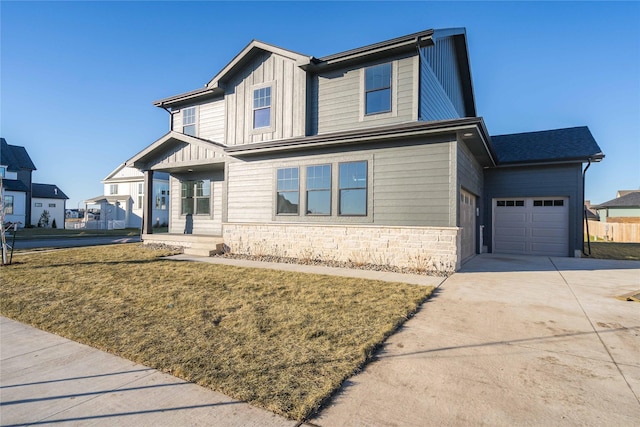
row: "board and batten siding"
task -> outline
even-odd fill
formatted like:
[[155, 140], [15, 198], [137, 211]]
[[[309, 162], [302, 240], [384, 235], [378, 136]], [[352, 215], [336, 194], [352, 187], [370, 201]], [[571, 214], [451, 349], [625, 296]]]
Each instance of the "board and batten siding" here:
[[[569, 251], [572, 255], [574, 251], [582, 248], [583, 235], [582, 216], [582, 166], [580, 162], [575, 164], [502, 168], [484, 169], [485, 196], [484, 203], [485, 218], [491, 219], [493, 206], [492, 200], [498, 198], [507, 198], [511, 199], [529, 197], [543, 198], [564, 197], [569, 197]], [[492, 220], [486, 220], [485, 225], [485, 237], [484, 242], [491, 250], [491, 238], [493, 231]]]
[[434, 120], [451, 119], [465, 117], [465, 110], [463, 92], [460, 77], [460, 72], [457, 61], [454, 37], [446, 37], [435, 40], [435, 45], [421, 48], [422, 56], [426, 61], [421, 61], [420, 116], [423, 120]]
[[[402, 226], [427, 226], [442, 227], [455, 226], [450, 219], [450, 196], [452, 183], [449, 177], [451, 157], [450, 147], [456, 141], [417, 145], [409, 145], [369, 149], [359, 152], [317, 154], [295, 157], [228, 164], [228, 223], [272, 222], [319, 223], [326, 222], [346, 224], [358, 224], [367, 223], [377, 225]], [[368, 204], [370, 211], [367, 217], [336, 216], [337, 204], [333, 204], [331, 216], [275, 216], [274, 208], [275, 192], [275, 170], [280, 167], [300, 167], [300, 198], [302, 203], [305, 196], [305, 165], [332, 164], [332, 200], [337, 203], [338, 162], [367, 160], [369, 170], [370, 199]]]
[[172, 112], [173, 120], [173, 126], [172, 130], [177, 132], [182, 133], [183, 112], [185, 108], [196, 107], [196, 136], [201, 138], [220, 143], [224, 143], [225, 137], [225, 101], [222, 97], [216, 99], [198, 103], [183, 106]]
[[163, 170], [172, 167], [189, 166], [201, 164], [217, 163], [221, 163], [226, 156], [220, 147], [204, 142], [200, 143], [184, 143], [164, 152], [161, 157], [154, 160], [151, 169], [154, 170]]
[[182, 234], [186, 232], [186, 215], [181, 215], [181, 179], [190, 180], [207, 179], [211, 180], [210, 215], [192, 215], [193, 227], [190, 234], [199, 235], [207, 235], [218, 236], [222, 235], [222, 196], [224, 183], [223, 171], [211, 172], [213, 173], [184, 176], [171, 176], [170, 181], [170, 214], [169, 233]]
[[388, 61], [373, 63], [363, 66], [341, 69], [320, 73], [311, 80], [310, 98], [311, 132], [319, 134], [407, 122], [416, 119], [417, 115], [415, 109], [416, 103], [414, 99], [417, 89], [416, 63], [418, 55], [413, 55], [393, 60], [394, 64], [393, 70], [398, 74], [392, 77], [392, 89], [396, 111], [376, 115], [364, 116], [364, 80], [363, 75], [367, 66], [377, 65]]
[[[296, 65], [294, 60], [270, 52], [260, 51], [253, 58], [242, 70], [239, 74], [226, 84], [225, 106], [226, 114], [225, 144], [232, 146], [236, 145], [304, 136], [306, 128], [306, 73]], [[271, 84], [271, 127], [264, 130], [253, 129], [253, 95], [254, 85]]]

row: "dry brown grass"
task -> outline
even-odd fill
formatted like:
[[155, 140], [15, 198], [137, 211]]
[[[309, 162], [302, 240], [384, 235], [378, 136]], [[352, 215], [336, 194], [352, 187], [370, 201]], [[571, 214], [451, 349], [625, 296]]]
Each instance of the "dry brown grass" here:
[[[640, 243], [627, 243], [605, 242], [590, 242], [591, 250], [591, 258], [604, 259], [631, 260], [640, 260]], [[587, 250], [587, 245], [585, 242], [585, 250]]]
[[0, 288], [0, 312], [6, 316], [90, 345], [172, 374], [295, 419], [302, 419], [312, 413], [351, 375], [363, 366], [377, 346], [412, 314], [431, 293], [431, 288], [395, 283], [186, 262], [158, 259], [168, 251], [144, 249], [138, 245], [116, 245], [15, 256], [16, 264], [2, 268], [2, 284]]

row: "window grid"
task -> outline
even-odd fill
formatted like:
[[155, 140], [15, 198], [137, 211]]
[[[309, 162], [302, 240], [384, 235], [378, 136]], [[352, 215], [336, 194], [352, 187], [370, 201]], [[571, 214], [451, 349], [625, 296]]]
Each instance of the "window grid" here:
[[331, 165], [315, 165], [307, 167], [306, 188], [307, 188], [306, 211], [307, 215], [331, 215]]
[[14, 196], [12, 195], [5, 195], [4, 198], [4, 208], [5, 214], [10, 215], [14, 214]]
[[282, 168], [277, 170], [277, 203], [276, 214], [299, 214], [299, 167], [294, 167], [292, 168]]
[[253, 90], [253, 125], [254, 129], [270, 127], [271, 123], [270, 117], [271, 107], [271, 86]]
[[183, 134], [192, 136], [196, 136], [196, 127], [195, 125], [196, 121], [196, 117], [195, 107], [190, 107], [183, 110]]
[[200, 180], [198, 181], [185, 181], [181, 183], [181, 215], [205, 215], [210, 214], [211, 180]]

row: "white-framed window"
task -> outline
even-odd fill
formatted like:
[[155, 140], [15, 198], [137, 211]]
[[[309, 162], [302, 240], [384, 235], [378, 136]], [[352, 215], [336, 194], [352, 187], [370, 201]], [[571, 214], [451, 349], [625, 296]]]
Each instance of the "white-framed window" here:
[[4, 208], [5, 214], [10, 215], [14, 214], [14, 196], [12, 195], [5, 195], [4, 198]]
[[117, 195], [118, 193], [118, 184], [110, 184], [110, 195]]
[[392, 110], [392, 63], [386, 63], [366, 68], [365, 71], [364, 85], [365, 97], [364, 101], [365, 105], [365, 115], [375, 114], [389, 112]]
[[36, 202], [35, 205], [35, 207], [42, 207], [42, 203], [40, 202]]
[[277, 170], [277, 191], [276, 214], [299, 214], [299, 167], [290, 167], [288, 168], [281, 168]]
[[367, 161], [356, 161], [352, 162], [339, 163], [338, 214], [342, 216], [367, 216], [367, 202], [368, 180]]
[[54, 203], [50, 203], [47, 205], [51, 208], [55, 208], [56, 206], [56, 204]]
[[4, 178], [5, 177], [6, 169], [4, 166], [0, 166], [0, 177]]
[[192, 136], [196, 136], [196, 107], [189, 107], [182, 110], [182, 124], [183, 134]]
[[272, 90], [270, 85], [265, 87], [259, 88], [253, 90], [253, 129], [267, 128], [271, 127], [271, 123], [272, 119], [271, 114], [271, 110]]
[[166, 210], [167, 208], [168, 196], [169, 192], [168, 185], [162, 184], [157, 187], [155, 191], [156, 192], [155, 197], [155, 209]]
[[211, 180], [190, 180], [181, 182], [181, 215], [208, 215], [211, 211], [210, 203], [211, 189]]
[[306, 215], [331, 215], [331, 164], [315, 165], [307, 166], [306, 171]]

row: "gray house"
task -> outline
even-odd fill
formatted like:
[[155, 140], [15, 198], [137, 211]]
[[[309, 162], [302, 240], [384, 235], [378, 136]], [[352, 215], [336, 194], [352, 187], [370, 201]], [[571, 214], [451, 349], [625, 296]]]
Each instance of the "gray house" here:
[[[143, 240], [180, 244], [193, 253], [208, 254], [221, 248], [235, 253], [371, 263], [423, 269], [452, 271], [484, 248], [496, 252], [574, 256], [582, 245], [583, 164], [599, 160], [604, 156], [586, 127], [492, 138], [476, 112], [465, 29], [429, 30], [320, 58], [304, 55], [254, 40], [202, 88], [154, 102], [170, 114], [170, 131], [125, 163], [143, 171], [147, 188], [152, 184], [154, 172], [170, 173], [169, 234], [153, 235], [148, 221]], [[147, 199], [145, 216], [152, 211], [152, 201]]]

